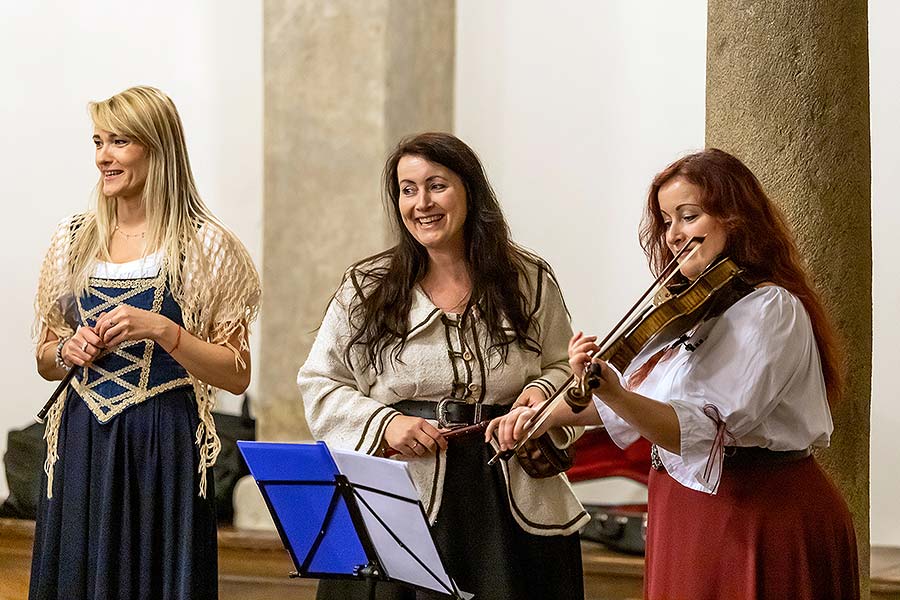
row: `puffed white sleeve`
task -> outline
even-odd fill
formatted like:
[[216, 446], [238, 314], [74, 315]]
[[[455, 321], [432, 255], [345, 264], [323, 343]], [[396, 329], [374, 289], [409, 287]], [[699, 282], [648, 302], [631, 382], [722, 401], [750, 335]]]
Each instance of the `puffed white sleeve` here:
[[[678, 417], [681, 439], [680, 461], [685, 473], [712, 494], [717, 490], [721, 472], [725, 445], [740, 445], [741, 438], [759, 426], [787, 395], [796, 406], [827, 407], [819, 355], [809, 318], [800, 300], [783, 288], [770, 286], [755, 291], [731, 307], [715, 322], [703, 344], [697, 348], [678, 384], [672, 388], [674, 397], [661, 399], [670, 403]], [[797, 427], [803, 427], [804, 414], [796, 414]]]
[[[602, 402], [600, 398], [595, 395], [592, 399], [605, 429], [606, 429], [614, 443], [620, 448], [624, 449], [631, 445], [641, 437], [638, 431], [629, 423]], [[615, 368], [611, 365], [608, 365], [612, 371], [619, 375]], [[620, 384], [625, 385], [623, 379], [620, 375]]]
[[326, 441], [330, 446], [372, 454], [379, 450], [386, 427], [399, 412], [367, 396], [371, 384], [367, 381], [363, 355], [360, 351], [352, 354], [359, 365], [347, 365], [344, 350], [353, 333], [348, 309], [352, 286], [344, 286], [331, 302], [306, 361], [299, 371], [297, 381], [308, 424], [315, 439]]

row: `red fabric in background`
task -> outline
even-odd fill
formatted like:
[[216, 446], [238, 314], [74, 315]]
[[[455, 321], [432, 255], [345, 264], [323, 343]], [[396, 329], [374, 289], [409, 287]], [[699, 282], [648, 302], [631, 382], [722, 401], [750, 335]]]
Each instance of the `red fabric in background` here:
[[597, 428], [586, 432], [575, 443], [575, 460], [573, 465], [566, 473], [571, 482], [575, 482], [615, 476], [625, 477], [647, 485], [650, 468], [650, 444], [646, 439], [641, 438], [623, 450], [614, 443], [605, 429]]

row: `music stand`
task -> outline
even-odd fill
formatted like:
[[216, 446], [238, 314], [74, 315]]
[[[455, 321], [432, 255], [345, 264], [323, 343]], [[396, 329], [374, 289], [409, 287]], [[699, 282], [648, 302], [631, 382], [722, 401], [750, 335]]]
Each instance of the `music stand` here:
[[324, 579], [350, 579], [368, 581], [370, 598], [375, 598], [375, 586], [378, 581], [391, 581], [438, 593], [457, 600], [469, 600], [473, 595], [460, 591], [446, 571], [427, 523], [427, 518], [405, 463], [348, 451], [330, 450], [323, 441], [311, 444], [238, 441], [238, 445], [267, 505], [282, 541], [296, 569], [289, 576]]

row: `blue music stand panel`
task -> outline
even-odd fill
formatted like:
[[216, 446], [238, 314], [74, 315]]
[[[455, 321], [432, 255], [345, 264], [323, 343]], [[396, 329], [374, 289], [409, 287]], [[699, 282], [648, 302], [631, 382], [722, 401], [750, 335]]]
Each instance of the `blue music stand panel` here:
[[[345, 574], [355, 574], [356, 569], [367, 564], [368, 560], [343, 497], [337, 493], [335, 477], [339, 472], [326, 446], [321, 442], [313, 444], [291, 444], [239, 441], [238, 445], [271, 510], [283, 542], [290, 553], [300, 574], [306, 576]], [[330, 523], [324, 523], [329, 507], [335, 501]], [[325, 533], [316, 549], [312, 547], [324, 527]], [[308, 565], [303, 568], [310, 551], [315, 551]]]
[[334, 482], [334, 477], [339, 471], [331, 456], [327, 446], [322, 442], [306, 444], [245, 441], [238, 441], [237, 444], [254, 478], [258, 481], [283, 480], [302, 481], [321, 481]]

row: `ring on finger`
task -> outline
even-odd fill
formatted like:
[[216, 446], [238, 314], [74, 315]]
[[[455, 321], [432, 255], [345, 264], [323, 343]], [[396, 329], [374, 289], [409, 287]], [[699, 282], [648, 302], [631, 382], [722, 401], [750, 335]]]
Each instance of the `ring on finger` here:
[[84, 352], [88, 351], [87, 350], [88, 342], [84, 341], [81, 346], [81, 350]]
[[417, 440], [414, 440], [412, 446], [410, 447], [414, 448], [418, 447], [420, 444], [421, 443]]

